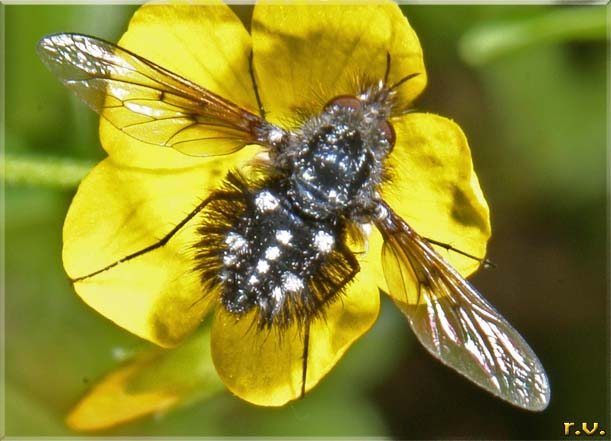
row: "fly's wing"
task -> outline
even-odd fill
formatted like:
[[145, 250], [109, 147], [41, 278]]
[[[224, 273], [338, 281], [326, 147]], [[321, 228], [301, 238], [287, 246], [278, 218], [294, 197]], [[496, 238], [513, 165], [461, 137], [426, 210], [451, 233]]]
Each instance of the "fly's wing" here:
[[383, 268], [389, 289], [398, 305], [407, 317], [412, 329], [426, 349], [444, 363], [495, 395], [515, 405], [533, 411], [540, 411], [547, 407], [550, 396], [550, 387], [543, 367], [531, 348], [513, 327], [454, 269], [422, 238], [388, 207], [384, 205], [388, 215], [376, 223], [384, 238], [382, 253]]
[[257, 138], [260, 128], [270, 125], [261, 118], [207, 90], [143, 58], [104, 40], [84, 35], [63, 33], [46, 36], [39, 42], [38, 51], [43, 61], [65, 86], [72, 90], [94, 110], [120, 130], [137, 140], [156, 145], [170, 147], [187, 154], [198, 156], [221, 155], [231, 153], [249, 143], [262, 143]]

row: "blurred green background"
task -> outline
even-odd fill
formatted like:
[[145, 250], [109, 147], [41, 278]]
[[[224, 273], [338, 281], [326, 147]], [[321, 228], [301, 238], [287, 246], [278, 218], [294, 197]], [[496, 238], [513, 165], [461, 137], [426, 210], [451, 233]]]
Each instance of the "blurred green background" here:
[[[547, 369], [553, 391], [548, 410], [536, 415], [515, 408], [488, 395], [430, 357], [415, 340], [402, 316], [386, 301], [376, 327], [359, 342], [321, 384], [304, 399], [280, 409], [256, 408], [224, 392], [166, 413], [100, 432], [105, 435], [378, 436], [406, 439], [447, 438], [528, 439], [563, 439], [563, 422], [598, 422], [609, 438], [609, 368], [607, 184], [608, 152], [608, 7], [592, 6], [454, 6], [412, 5], [403, 8], [421, 41], [430, 78], [428, 89], [416, 103], [416, 109], [451, 117], [464, 128], [472, 148], [475, 166], [492, 211], [493, 233], [488, 255], [498, 266], [477, 274], [472, 281], [529, 342]], [[5, 5], [5, 138], [7, 183], [5, 187], [5, 434], [12, 436], [64, 436], [72, 434], [63, 421], [68, 412], [97, 379], [146, 345], [89, 309], [75, 296], [60, 263], [62, 221], [75, 190], [70, 178], [104, 156], [97, 137], [97, 117], [67, 91], [44, 67], [35, 53], [36, 42], [46, 34], [62, 31], [81, 32], [116, 41], [125, 27], [135, 6], [51, 6]], [[43, 184], [44, 178], [28, 179], [27, 161], [50, 159], [71, 160], [59, 172], [67, 179], [60, 185]], [[247, 22], [250, 6], [234, 7]]]

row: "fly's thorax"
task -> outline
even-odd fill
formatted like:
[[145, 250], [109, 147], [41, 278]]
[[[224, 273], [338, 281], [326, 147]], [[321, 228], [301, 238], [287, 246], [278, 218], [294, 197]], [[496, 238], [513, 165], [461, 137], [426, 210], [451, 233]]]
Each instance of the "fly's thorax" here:
[[392, 148], [394, 134], [390, 125], [386, 120], [386, 112], [378, 102], [368, 102], [356, 97], [343, 96], [333, 99], [321, 114], [306, 121], [300, 131], [296, 132], [278, 159], [288, 170], [288, 188], [287, 193], [297, 210], [316, 219], [331, 219], [340, 216], [366, 221], [370, 219], [378, 203], [376, 191], [382, 180], [384, 160]]

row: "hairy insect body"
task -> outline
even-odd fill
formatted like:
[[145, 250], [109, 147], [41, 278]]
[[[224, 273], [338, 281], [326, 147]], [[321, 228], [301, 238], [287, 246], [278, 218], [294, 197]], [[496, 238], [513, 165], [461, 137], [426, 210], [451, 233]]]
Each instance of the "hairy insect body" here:
[[371, 101], [370, 94], [365, 93], [361, 98], [346, 96], [337, 97], [328, 104], [322, 114], [306, 121], [301, 130], [282, 151], [277, 163], [287, 166], [289, 187], [287, 194], [296, 210], [308, 216], [318, 219], [330, 219], [342, 217], [362, 223], [370, 223], [378, 203], [377, 189], [382, 180], [384, 160], [391, 149], [393, 140], [386, 129], [393, 130], [386, 120], [388, 111], [380, 112], [380, 108], [386, 108], [380, 103]]
[[[382, 234], [381, 262], [389, 292], [400, 305], [418, 339], [431, 354], [491, 393], [527, 410], [544, 410], [550, 399], [550, 386], [540, 361], [518, 332], [438, 253], [433, 244], [481, 262], [480, 258], [417, 234], [379, 195], [385, 159], [394, 145], [395, 135], [389, 117], [402, 117], [410, 103], [400, 103], [400, 87], [423, 72], [413, 71], [390, 85], [391, 61], [389, 52], [384, 80], [363, 88], [358, 96], [339, 96], [330, 101], [317, 116], [310, 117], [297, 129], [289, 131], [244, 108], [132, 52], [95, 37], [76, 34], [57, 34], [44, 37], [37, 46], [40, 56], [61, 81], [118, 130], [139, 141], [197, 156], [217, 156], [231, 153], [253, 143], [265, 148], [266, 165], [260, 174], [229, 172], [223, 185], [199, 202], [182, 220], [171, 227], [163, 237], [100, 268], [70, 279], [79, 288], [81, 283], [164, 246], [196, 217], [199, 224], [192, 267], [202, 276], [201, 299], [219, 301], [223, 309], [238, 318], [255, 312], [259, 329], [299, 325], [303, 344], [301, 394], [305, 394], [310, 350], [310, 327], [314, 318], [324, 316], [328, 304], [336, 300], [359, 271], [359, 263], [346, 244], [349, 239], [359, 239], [356, 224], [366, 230], [374, 227]], [[410, 299], [418, 295], [418, 307], [403, 305], [403, 299]], [[256, 76], [251, 64], [251, 76], [257, 100]], [[234, 351], [243, 349], [237, 345], [222, 350]], [[83, 287], [82, 296], [87, 299], [91, 293]], [[329, 338], [334, 338], [335, 329], [330, 329]]]
[[223, 189], [218, 192], [218, 197], [205, 210], [200, 232], [197, 261], [205, 284], [220, 291], [220, 300], [226, 310], [239, 316], [257, 308], [259, 327], [289, 326], [296, 317], [306, 321], [320, 314], [324, 305], [333, 300], [345, 284], [360, 270], [355, 258], [343, 243], [343, 224], [335, 220], [318, 220], [305, 217], [296, 212], [292, 203], [286, 196], [286, 179], [271, 179], [254, 186], [238, 174], [230, 173]]
[[[368, 102], [369, 94], [362, 98], [343, 96], [332, 100], [321, 114], [306, 121], [299, 131], [289, 133], [281, 139], [277, 154], [272, 154], [272, 167], [279, 173], [260, 184], [247, 183], [237, 175], [229, 175], [232, 198], [240, 200], [241, 209], [225, 217], [226, 232], [213, 241], [200, 244], [200, 249], [208, 247], [221, 263], [215, 279], [221, 290], [220, 299], [227, 311], [240, 316], [257, 307], [260, 326], [288, 325], [296, 318], [305, 323], [323, 312], [323, 306], [337, 298], [359, 269], [358, 262], [344, 242], [348, 224], [370, 223], [379, 204], [377, 189], [382, 179], [382, 162], [392, 147], [391, 129], [377, 103]], [[201, 237], [209, 237], [210, 226], [203, 225]], [[205, 209], [204, 219], [211, 218]]]

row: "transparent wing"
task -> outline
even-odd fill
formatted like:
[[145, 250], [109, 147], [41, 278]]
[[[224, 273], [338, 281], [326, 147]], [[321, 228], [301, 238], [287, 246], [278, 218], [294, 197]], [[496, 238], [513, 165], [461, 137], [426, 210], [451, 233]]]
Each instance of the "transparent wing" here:
[[137, 140], [156, 145], [172, 147], [184, 153], [200, 156], [228, 154], [250, 143], [261, 143], [257, 138], [260, 128], [269, 125], [263, 119], [209, 91], [151, 62], [113, 44], [90, 36], [63, 33], [46, 36], [38, 43], [38, 51], [43, 61], [54, 74], [94, 110], [120, 130]]
[[547, 408], [550, 396], [550, 388], [546, 374], [536, 355], [520, 335], [460, 274], [444, 261], [436, 251], [387, 206], [388, 216], [378, 221], [377, 225], [384, 238], [382, 256], [385, 278], [396, 302], [406, 316], [415, 334], [430, 353], [475, 383], [499, 397], [515, 405], [529, 410], [538, 411]]

